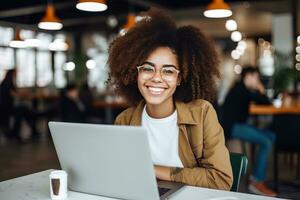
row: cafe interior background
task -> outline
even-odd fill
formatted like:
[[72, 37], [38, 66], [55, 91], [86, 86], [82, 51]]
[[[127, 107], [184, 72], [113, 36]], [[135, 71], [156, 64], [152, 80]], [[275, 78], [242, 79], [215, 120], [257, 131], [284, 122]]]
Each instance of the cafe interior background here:
[[[111, 124], [117, 114], [126, 108], [126, 103], [119, 97], [115, 96], [113, 89], [108, 87], [106, 83], [109, 71], [106, 63], [108, 56], [108, 51], [109, 44], [116, 36], [124, 34], [140, 19], [139, 13], [147, 10], [151, 7], [157, 7], [168, 11], [175, 19], [178, 25], [193, 25], [199, 28], [214, 40], [221, 58], [220, 70], [222, 79], [218, 82], [218, 103], [221, 105], [228, 90], [239, 76], [243, 67], [247, 65], [257, 66], [261, 73], [268, 97], [275, 102], [276, 106], [284, 106], [285, 100], [291, 98], [296, 101], [300, 101], [300, 0], [226, 0], [227, 7], [233, 12], [231, 16], [216, 18], [217, 16], [205, 16], [204, 12], [213, 1], [207, 0], [112, 0], [103, 1], [99, 0], [93, 2], [106, 2], [103, 7], [80, 7], [80, 1], [70, 0], [43, 0], [37, 1], [31, 0], [21, 1], [12, 0], [1, 3], [0, 10], [0, 83], [5, 76], [7, 70], [15, 68], [17, 72], [16, 83], [21, 95], [16, 103], [36, 108], [40, 113], [47, 113], [37, 118], [37, 127], [41, 137], [37, 142], [25, 141], [29, 136], [29, 129], [27, 123], [22, 123], [22, 136], [25, 142], [21, 143], [9, 140], [0, 132], [0, 181], [51, 168], [60, 168], [47, 127], [47, 120], [60, 120], [56, 113], [57, 99], [60, 91], [69, 83], [75, 82], [79, 85], [87, 83], [92, 95], [94, 110], [88, 122]], [[279, 179], [284, 182], [295, 182], [299, 176], [299, 148], [292, 153], [280, 154]], [[279, 196], [295, 198], [300, 196], [300, 186], [296, 184], [280, 184]], [[253, 116], [254, 121], [258, 119], [260, 126], [265, 126], [272, 121], [272, 116], [268, 115]], [[233, 151], [242, 151], [239, 147], [244, 145], [239, 141], [228, 141], [229, 148]], [[274, 167], [271, 163], [268, 177], [272, 186]], [[251, 145], [246, 144], [246, 152], [250, 160], [251, 169]], [[55, 22], [49, 27], [42, 22]], [[299, 136], [289, 135], [294, 138], [300, 143]], [[298, 125], [298, 131], [300, 135], [300, 125]], [[245, 187], [241, 192], [247, 192]], [[270, 158], [270, 164], [274, 158]]]

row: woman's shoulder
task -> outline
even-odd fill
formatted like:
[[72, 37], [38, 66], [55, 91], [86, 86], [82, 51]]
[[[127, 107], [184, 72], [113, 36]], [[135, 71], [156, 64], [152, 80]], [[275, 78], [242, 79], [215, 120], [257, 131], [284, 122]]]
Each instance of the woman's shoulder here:
[[208, 114], [215, 112], [211, 103], [205, 100], [201, 99], [197, 99], [187, 103], [177, 103], [177, 110], [179, 119], [179, 123], [196, 124], [202, 124], [205, 119], [207, 119]]
[[198, 99], [194, 100], [185, 104], [191, 109], [202, 109], [206, 110], [214, 107], [212, 105], [209, 101], [202, 99]]
[[115, 120], [115, 124], [120, 125], [127, 125], [129, 124], [135, 109], [135, 107], [130, 107], [120, 113], [116, 118]]

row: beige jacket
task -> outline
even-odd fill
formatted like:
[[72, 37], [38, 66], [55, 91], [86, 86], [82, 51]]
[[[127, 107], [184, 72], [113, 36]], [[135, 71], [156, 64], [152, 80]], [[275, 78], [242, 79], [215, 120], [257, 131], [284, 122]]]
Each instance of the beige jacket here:
[[[175, 106], [178, 114], [179, 138], [179, 155], [184, 167], [185, 168], [171, 168], [171, 181], [180, 182], [191, 185], [226, 190], [230, 190], [233, 180], [232, 170], [229, 157], [229, 153], [225, 145], [223, 130], [218, 121], [215, 110], [210, 103], [204, 100], [197, 100], [187, 103], [175, 102]], [[115, 120], [115, 124], [120, 125], [141, 126], [141, 117], [143, 109], [145, 103], [142, 100], [137, 107], [129, 108], [121, 113]]]

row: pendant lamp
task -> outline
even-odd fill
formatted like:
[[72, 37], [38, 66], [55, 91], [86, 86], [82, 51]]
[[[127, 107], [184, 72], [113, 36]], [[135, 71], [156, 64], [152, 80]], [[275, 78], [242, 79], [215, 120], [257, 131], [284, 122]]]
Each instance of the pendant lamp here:
[[51, 30], [58, 30], [62, 29], [63, 26], [60, 19], [55, 15], [55, 12], [53, 4], [48, 4], [47, 6], [45, 15], [41, 20], [38, 25], [38, 26], [40, 29]]
[[105, 0], [79, 0], [77, 4], [76, 3], [76, 8], [80, 10], [92, 12], [98, 12], [105, 11], [107, 9], [107, 5]]
[[136, 23], [136, 16], [134, 14], [130, 13], [127, 15], [127, 21], [126, 23], [120, 31], [119, 34], [121, 35], [125, 35], [129, 29], [133, 27]]
[[25, 48], [26, 46], [26, 45], [25, 41], [21, 39], [20, 34], [20, 30], [18, 29], [15, 30], [14, 38], [11, 42], [10, 40], [9, 46], [15, 48]]
[[212, 18], [223, 18], [228, 17], [232, 15], [232, 11], [230, 10], [230, 6], [222, 0], [213, 0], [213, 2], [208, 5], [206, 11], [205, 9], [204, 13], [203, 13], [205, 17]]
[[130, 13], [129, 13], [127, 17], [127, 22], [124, 26], [124, 29], [128, 30], [133, 27], [136, 23], [136, 16], [134, 14]]

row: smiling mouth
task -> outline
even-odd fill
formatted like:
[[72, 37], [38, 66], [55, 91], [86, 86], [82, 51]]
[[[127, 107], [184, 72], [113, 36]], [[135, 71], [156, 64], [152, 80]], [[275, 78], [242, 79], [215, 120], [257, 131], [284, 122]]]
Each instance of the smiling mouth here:
[[148, 86], [147, 87], [148, 91], [152, 94], [154, 95], [158, 95], [162, 94], [165, 90], [165, 88], [152, 87]]

